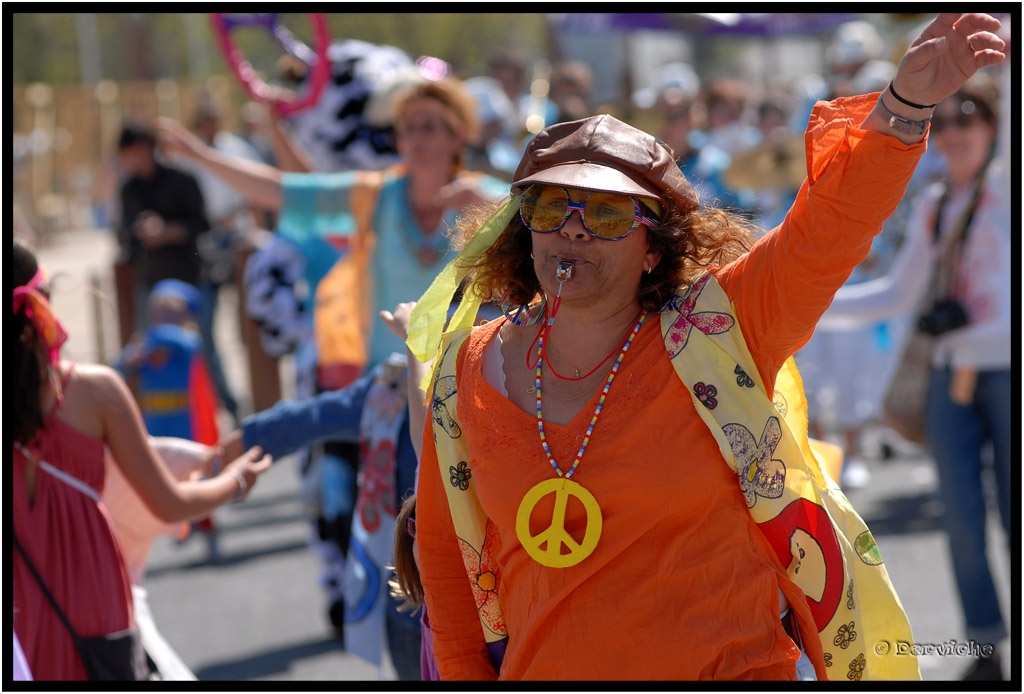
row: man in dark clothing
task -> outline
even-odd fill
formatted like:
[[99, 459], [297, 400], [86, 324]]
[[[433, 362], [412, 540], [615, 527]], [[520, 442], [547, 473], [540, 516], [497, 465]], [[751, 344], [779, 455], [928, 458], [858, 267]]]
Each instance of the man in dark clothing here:
[[[131, 262], [134, 270], [135, 298], [146, 297], [154, 284], [165, 279], [177, 279], [193, 285], [199, 285], [202, 265], [196, 239], [210, 228], [204, 209], [204, 201], [197, 181], [191, 174], [165, 165], [156, 159], [156, 134], [154, 129], [144, 125], [128, 124], [123, 127], [118, 144], [118, 153], [127, 178], [121, 189], [122, 222], [118, 233], [122, 258]], [[135, 302], [135, 330], [146, 325], [144, 299]]]
[[[154, 128], [142, 124], [128, 123], [123, 126], [118, 143], [118, 155], [127, 177], [120, 191], [122, 214], [118, 233], [121, 256], [118, 264], [130, 263], [132, 283], [133, 328], [128, 334], [143, 330], [149, 323], [147, 312], [148, 298], [154, 285], [168, 278], [181, 281], [198, 288], [202, 279], [203, 262], [199, 253], [198, 238], [210, 231], [203, 195], [196, 178], [186, 171], [165, 165], [156, 159], [157, 136]], [[211, 515], [194, 523], [194, 527], [206, 536], [210, 560], [215, 563], [219, 560], [217, 529]], [[198, 312], [207, 311], [209, 307], [203, 304]]]

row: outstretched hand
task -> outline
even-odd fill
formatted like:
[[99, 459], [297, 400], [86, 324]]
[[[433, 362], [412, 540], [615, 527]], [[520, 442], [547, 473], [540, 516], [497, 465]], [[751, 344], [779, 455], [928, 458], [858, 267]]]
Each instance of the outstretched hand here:
[[222, 474], [240, 474], [245, 481], [245, 488], [235, 497], [235, 501], [244, 499], [251, 491], [260, 475], [270, 469], [272, 462], [272, 457], [268, 454], [264, 454], [261, 448], [257, 446], [252, 446], [239, 457], [229, 463]]
[[244, 445], [242, 433], [242, 429], [236, 429], [225, 436], [218, 442], [223, 460], [233, 460], [241, 456], [244, 451]]
[[407, 330], [412, 310], [417, 302], [404, 302], [397, 305], [393, 312], [385, 310], [379, 311], [379, 316], [391, 332], [403, 341], [407, 340]]
[[207, 145], [196, 135], [187, 129], [184, 125], [177, 121], [166, 117], [160, 117], [157, 121], [159, 144], [162, 150], [168, 154], [178, 154], [190, 159], [197, 159], [199, 154]]
[[920, 104], [937, 104], [953, 94], [979, 69], [1001, 63], [1005, 58], [1005, 42], [995, 34], [1001, 26], [999, 19], [983, 13], [942, 13], [929, 23], [908, 49], [900, 63], [894, 82], [896, 91], [908, 100]]

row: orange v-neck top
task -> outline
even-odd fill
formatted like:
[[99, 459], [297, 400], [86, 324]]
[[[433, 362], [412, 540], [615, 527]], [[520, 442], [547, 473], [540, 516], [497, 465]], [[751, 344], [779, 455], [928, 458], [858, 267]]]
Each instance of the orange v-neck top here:
[[[574, 480], [594, 495], [603, 515], [603, 530], [593, 554], [574, 566], [550, 569], [531, 558], [516, 536], [516, 516], [523, 497], [535, 484], [557, 477], [541, 448], [535, 413], [522, 411], [484, 381], [482, 352], [503, 321], [477, 328], [457, 358], [458, 418], [468, 446], [469, 466], [483, 510], [496, 526], [500, 542], [490, 558], [500, 569], [501, 597], [509, 638], [499, 678], [554, 680], [794, 679], [798, 650], [779, 622], [778, 590], [784, 591], [806, 635], [814, 628], [806, 603], [750, 516], [737, 481], [668, 359], [658, 320], [649, 320], [639, 332], [613, 383]], [[742, 332], [769, 392], [782, 362], [805, 342], [834, 293], [869, 250], [872, 239], [898, 202], [925, 144], [907, 146], [890, 137], [853, 128], [828, 153], [835, 161], [804, 189], [782, 227], [760, 239], [750, 253], [713, 273], [734, 303]], [[494, 679], [473, 596], [455, 536], [430, 428], [425, 431], [418, 489], [417, 540], [435, 653], [442, 679]], [[599, 398], [598, 391], [572, 422], [564, 426], [545, 422], [545, 432], [552, 456], [565, 472], [574, 460]], [[834, 101], [858, 125], [876, 100], [870, 96]], [[565, 528], [580, 541], [585, 525], [585, 510], [570, 503]], [[821, 679], [825, 672], [820, 646], [807, 644]], [[552, 494], [539, 505], [533, 517], [551, 519]]]

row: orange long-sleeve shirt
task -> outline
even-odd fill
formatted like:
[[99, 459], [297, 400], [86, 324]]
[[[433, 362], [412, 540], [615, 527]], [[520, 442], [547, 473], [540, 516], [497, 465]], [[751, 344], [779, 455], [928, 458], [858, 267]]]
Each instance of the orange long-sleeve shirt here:
[[[805, 603], [749, 514], [737, 481], [670, 363], [656, 321], [649, 321], [638, 335], [613, 384], [575, 479], [598, 499], [605, 525], [594, 553], [574, 567], [549, 569], [531, 559], [516, 537], [516, 513], [527, 490], [554, 475], [538, 440], [535, 414], [522, 411], [484, 381], [481, 354], [501, 322], [477, 330], [464, 345], [458, 360], [459, 419], [468, 446], [470, 467], [482, 507], [497, 528], [499, 546], [493, 558], [501, 572], [502, 604], [510, 639], [499, 677], [506, 679], [793, 679], [797, 650], [779, 623], [777, 590], [785, 592], [806, 634], [813, 627]], [[748, 255], [713, 272], [733, 302], [750, 352], [770, 392], [778, 367], [807, 339], [835, 292], [869, 250], [872, 239], [897, 204], [924, 148], [857, 128], [877, 98], [877, 94], [818, 105], [808, 131], [810, 176], [782, 227], [762, 237]], [[443, 679], [493, 679], [474, 600], [454, 532], [430, 429], [425, 432], [418, 491], [418, 535], [420, 564], [439, 669]], [[597, 401], [597, 394], [568, 425], [544, 424], [554, 460], [573, 461]], [[584, 524], [583, 511], [569, 506], [567, 528], [580, 530]], [[818, 648], [808, 648], [821, 677], [826, 675]]]

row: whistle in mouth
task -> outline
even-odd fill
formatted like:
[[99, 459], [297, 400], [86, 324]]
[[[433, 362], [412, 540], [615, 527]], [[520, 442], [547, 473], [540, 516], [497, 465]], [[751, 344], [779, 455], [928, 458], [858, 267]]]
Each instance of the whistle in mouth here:
[[572, 276], [574, 268], [574, 261], [565, 260], [559, 261], [556, 273], [556, 280], [562, 282], [569, 280]]

